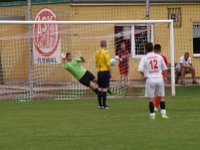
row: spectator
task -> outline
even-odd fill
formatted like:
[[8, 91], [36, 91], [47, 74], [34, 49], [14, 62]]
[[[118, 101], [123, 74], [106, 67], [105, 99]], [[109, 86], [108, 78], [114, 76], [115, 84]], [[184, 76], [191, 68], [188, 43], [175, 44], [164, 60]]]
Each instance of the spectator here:
[[196, 78], [195, 74], [195, 70], [192, 64], [192, 60], [191, 57], [190, 57], [188, 52], [185, 52], [184, 56], [181, 56], [179, 59], [179, 61], [177, 65], [176, 66], [176, 73], [179, 78], [180, 75], [181, 79], [181, 84], [185, 84], [184, 78], [185, 76], [185, 74], [190, 73], [191, 73], [193, 81], [192, 83], [194, 84], [198, 84], [198, 83], [195, 78]]
[[120, 78], [120, 82], [125, 84], [122, 85], [127, 85], [128, 79], [129, 62], [130, 54], [128, 50], [126, 49], [126, 45], [124, 41], [120, 44], [119, 54], [118, 52], [119, 58], [119, 66]]

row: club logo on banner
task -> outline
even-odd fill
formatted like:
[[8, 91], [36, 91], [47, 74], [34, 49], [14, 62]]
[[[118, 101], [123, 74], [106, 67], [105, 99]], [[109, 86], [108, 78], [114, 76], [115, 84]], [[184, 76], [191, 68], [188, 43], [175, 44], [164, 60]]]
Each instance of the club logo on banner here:
[[[33, 42], [34, 59], [34, 63], [37, 64], [59, 64], [61, 61], [60, 55], [61, 53], [61, 45], [60, 28], [58, 24], [34, 24], [33, 27], [33, 38], [34, 44]], [[56, 16], [54, 12], [49, 9], [45, 8], [44, 8], [37, 13], [35, 20], [38, 21], [56, 21]]]

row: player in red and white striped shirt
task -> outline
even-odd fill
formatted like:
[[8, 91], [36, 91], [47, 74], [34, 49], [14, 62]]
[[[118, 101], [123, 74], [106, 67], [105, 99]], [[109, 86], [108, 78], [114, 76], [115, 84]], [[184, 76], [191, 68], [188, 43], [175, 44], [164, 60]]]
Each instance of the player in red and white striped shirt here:
[[[161, 53], [161, 45], [159, 44], [155, 44], [154, 47], [154, 52], [162, 56], [163, 59], [166, 65], [167, 66], [168, 66], [168, 62], [166, 57], [162, 54]], [[156, 112], [158, 109], [159, 104], [160, 106], [160, 99], [157, 95], [155, 98], [155, 105], [154, 103], [155, 107], [154, 109], [155, 109]], [[166, 84], [167, 80], [167, 74], [166, 76], [163, 70], [162, 75], [165, 82]]]
[[165, 104], [165, 100], [164, 95], [165, 97], [164, 86], [164, 81], [162, 75], [162, 71], [166, 71], [167, 69], [167, 67], [162, 57], [162, 56], [159, 55], [153, 52], [153, 44], [151, 43], [147, 43], [145, 46], [146, 52], [147, 54], [141, 59], [138, 67], [138, 71], [144, 76], [146, 80], [145, 91], [145, 96], [148, 97], [149, 97], [149, 105], [150, 115], [150, 119], [155, 119], [154, 104], [154, 98], [155, 94], [157, 97], [158, 95], [161, 100], [160, 104], [161, 110], [161, 117], [164, 119], [168, 119], [168, 117], [166, 114]]

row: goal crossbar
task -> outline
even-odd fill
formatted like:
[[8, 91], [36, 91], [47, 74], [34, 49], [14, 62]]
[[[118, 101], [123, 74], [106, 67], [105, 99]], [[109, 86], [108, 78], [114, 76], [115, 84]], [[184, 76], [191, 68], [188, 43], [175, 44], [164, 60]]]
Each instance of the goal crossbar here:
[[14, 21], [6, 20], [0, 20], [0, 24], [147, 24], [151, 23], [149, 24], [158, 23], [171, 23], [174, 21], [172, 20], [114, 20], [98, 21], [16, 21], [12, 20]]

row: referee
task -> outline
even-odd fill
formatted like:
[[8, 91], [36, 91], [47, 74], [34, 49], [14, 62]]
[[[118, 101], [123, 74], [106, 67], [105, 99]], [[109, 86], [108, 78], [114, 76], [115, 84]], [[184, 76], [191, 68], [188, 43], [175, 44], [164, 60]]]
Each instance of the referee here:
[[107, 45], [106, 41], [102, 40], [100, 43], [100, 48], [97, 52], [96, 50], [95, 58], [96, 66], [98, 70], [98, 82], [100, 94], [98, 94], [98, 108], [102, 108], [107, 109], [109, 108], [106, 103], [107, 99], [107, 94], [109, 86], [110, 76], [111, 78], [110, 71], [110, 55], [108, 51], [107, 50]]

